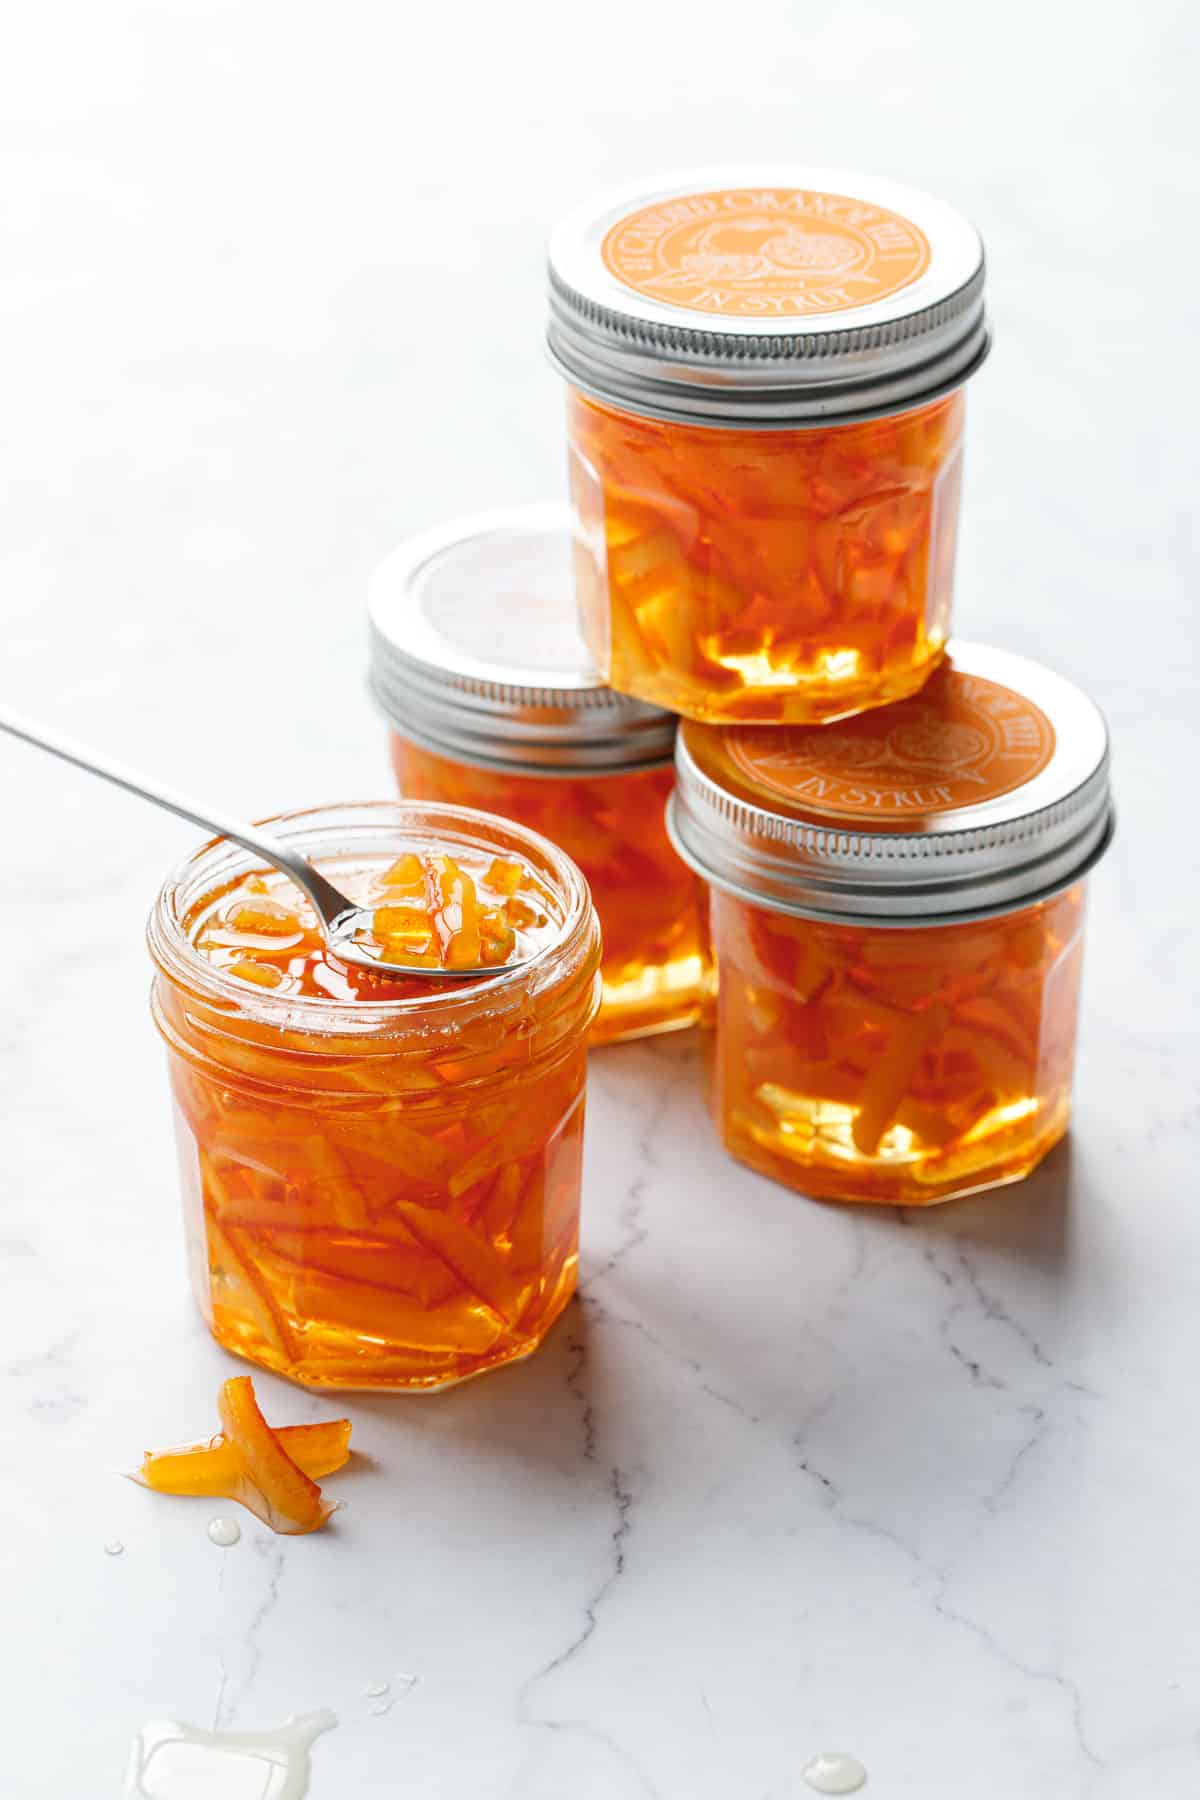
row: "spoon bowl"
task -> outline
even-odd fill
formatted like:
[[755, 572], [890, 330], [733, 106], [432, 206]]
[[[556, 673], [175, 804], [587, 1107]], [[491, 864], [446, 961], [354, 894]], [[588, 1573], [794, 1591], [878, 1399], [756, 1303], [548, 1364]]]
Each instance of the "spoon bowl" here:
[[[360, 934], [372, 931], [375, 911], [344, 901], [345, 911], [330, 920], [325, 918], [315, 900], [328, 951], [343, 963], [383, 976], [416, 976], [433, 980], [458, 980], [497, 975], [524, 967], [532, 959], [516, 958], [497, 964], [449, 968], [439, 966], [399, 964], [383, 958], [368, 945], [359, 941]], [[288, 870], [293, 879], [300, 880], [293, 870]]]

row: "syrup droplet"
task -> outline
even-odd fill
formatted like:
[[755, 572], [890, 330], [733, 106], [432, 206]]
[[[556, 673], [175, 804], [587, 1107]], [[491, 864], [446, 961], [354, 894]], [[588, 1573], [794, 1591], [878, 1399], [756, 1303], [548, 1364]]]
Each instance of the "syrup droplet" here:
[[223, 1549], [234, 1546], [240, 1541], [241, 1529], [236, 1520], [225, 1517], [216, 1517], [211, 1520], [207, 1528], [207, 1535], [213, 1544]]
[[867, 1769], [854, 1757], [844, 1753], [822, 1753], [811, 1760], [802, 1770], [803, 1778], [812, 1789], [825, 1795], [842, 1795], [856, 1792], [863, 1787], [867, 1779]]
[[390, 1712], [392, 1704], [392, 1700], [389, 1699], [380, 1701], [370, 1707], [369, 1711], [372, 1716], [379, 1717], [383, 1716]]
[[386, 1681], [377, 1681], [368, 1684], [363, 1691], [367, 1698], [379, 1698], [388, 1694], [390, 1684]]
[[104, 1545], [105, 1554], [112, 1557], [116, 1557], [122, 1555], [124, 1551], [124, 1545], [120, 1540], [112, 1539]]
[[273, 1730], [261, 1732], [209, 1732], [175, 1721], [147, 1723], [133, 1744], [125, 1792], [127, 1800], [304, 1800], [311, 1774], [310, 1748], [317, 1737], [337, 1725], [335, 1714], [325, 1710], [293, 1719]]

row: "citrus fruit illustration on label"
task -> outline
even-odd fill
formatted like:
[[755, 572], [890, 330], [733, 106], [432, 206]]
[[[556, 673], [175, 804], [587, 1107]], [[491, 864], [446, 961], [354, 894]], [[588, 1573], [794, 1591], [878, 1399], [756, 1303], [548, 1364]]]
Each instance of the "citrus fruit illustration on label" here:
[[1033, 780], [1049, 763], [1056, 739], [1049, 719], [1032, 701], [1000, 684], [960, 672], [944, 664], [920, 694], [898, 704], [867, 713], [842, 726], [773, 728], [735, 727], [727, 733], [728, 754], [739, 773], [764, 793], [824, 812], [889, 820], [937, 813], [994, 800]]
[[600, 254], [610, 273], [632, 290], [670, 305], [729, 316], [788, 316], [843, 311], [880, 302], [919, 278], [929, 265], [930, 249], [923, 231], [899, 214], [848, 196], [791, 188], [718, 190], [677, 197], [640, 210], [615, 224], [605, 236]]

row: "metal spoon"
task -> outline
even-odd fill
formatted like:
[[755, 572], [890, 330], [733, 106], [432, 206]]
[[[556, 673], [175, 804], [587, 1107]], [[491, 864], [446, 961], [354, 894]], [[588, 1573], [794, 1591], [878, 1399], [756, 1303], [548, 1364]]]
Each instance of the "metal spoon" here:
[[359, 906], [337, 888], [285, 841], [259, 828], [202, 805], [66, 737], [0, 706], [0, 728], [175, 814], [217, 836], [233, 841], [289, 876], [308, 897], [316, 911], [328, 949], [344, 963], [384, 976], [418, 976], [435, 980], [458, 980], [502, 973], [524, 966], [528, 958], [492, 965], [450, 969], [385, 961], [367, 945], [355, 941], [357, 933], [373, 930], [374, 910]]

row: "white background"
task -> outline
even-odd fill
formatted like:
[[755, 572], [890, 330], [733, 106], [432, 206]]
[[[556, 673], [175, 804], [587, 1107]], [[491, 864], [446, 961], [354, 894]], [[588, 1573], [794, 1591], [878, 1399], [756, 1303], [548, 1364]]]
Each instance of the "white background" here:
[[[191, 1317], [184, 1287], [163, 1077], [147, 1014], [142, 922], [160, 877], [191, 844], [188, 829], [19, 746], [0, 742], [0, 1441], [6, 1678], [0, 1789], [18, 1800], [117, 1796], [130, 1739], [153, 1716], [251, 1728], [329, 1702], [344, 1721], [315, 1751], [313, 1798], [786, 1800], [813, 1751], [843, 1743], [869, 1763], [873, 1796], [1181, 1798], [1199, 1791], [1197, 1325], [1196, 858], [1191, 844], [1197, 741], [1197, 31], [1183, 5], [682, 5], [128, 4], [45, 0], [8, 12], [0, 54], [0, 697], [247, 814], [389, 792], [382, 734], [363, 693], [363, 592], [371, 567], [405, 533], [468, 510], [562, 493], [561, 391], [541, 356], [543, 238], [557, 215], [592, 189], [666, 167], [761, 157], [860, 167], [936, 190], [975, 218], [988, 244], [995, 355], [972, 389], [957, 624], [1058, 666], [1101, 700], [1115, 731], [1121, 838], [1095, 881], [1075, 1146], [1025, 1188], [913, 1222], [815, 1208], [721, 1161], [704, 1120], [697, 1046], [679, 1039], [594, 1059], [583, 1306], [533, 1365], [423, 1406], [356, 1402], [357, 1433], [372, 1458], [331, 1541], [280, 1545], [253, 1531], [219, 1564], [194, 1508], [157, 1504], [109, 1475], [152, 1441], [207, 1431], [224, 1360]], [[368, 1720], [362, 1686], [402, 1668], [421, 1676], [404, 1705]], [[280, 1383], [261, 1384], [280, 1418], [324, 1410]]]

